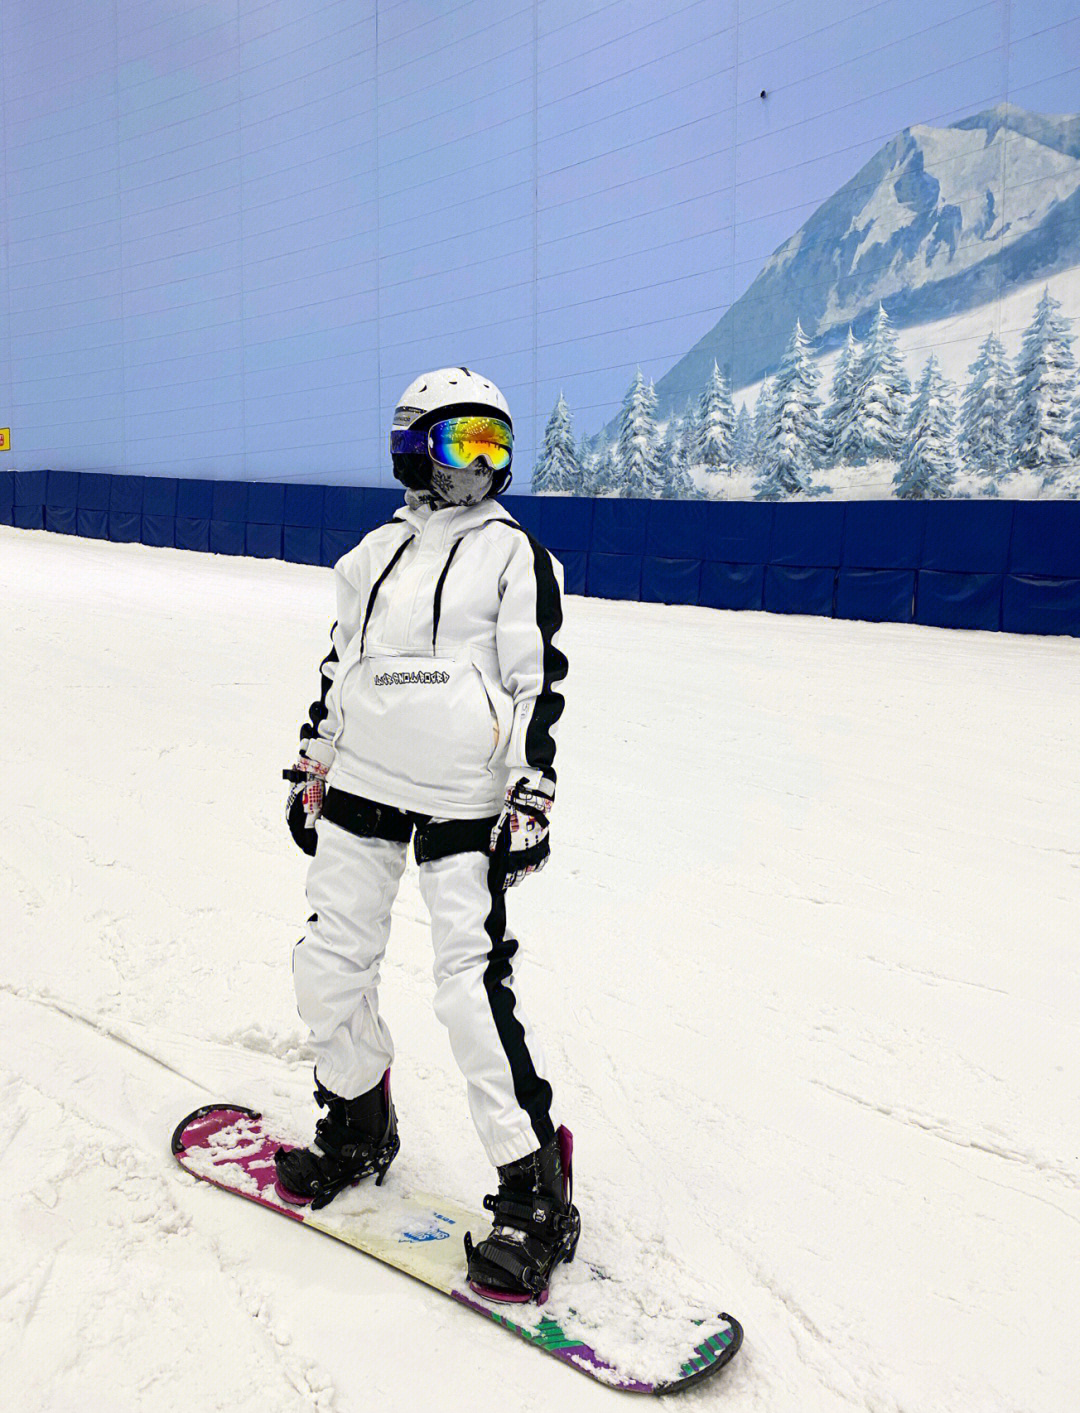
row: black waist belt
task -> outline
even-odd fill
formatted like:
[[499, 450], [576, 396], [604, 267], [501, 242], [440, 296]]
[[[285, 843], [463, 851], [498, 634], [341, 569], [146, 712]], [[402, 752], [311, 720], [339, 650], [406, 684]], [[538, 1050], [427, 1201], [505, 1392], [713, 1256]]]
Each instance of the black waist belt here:
[[352, 834], [361, 837], [372, 837], [408, 843], [412, 834], [414, 818], [394, 807], [343, 791], [329, 788], [326, 793], [321, 817]]
[[488, 818], [452, 820], [426, 823], [418, 827], [414, 842], [414, 853], [418, 864], [466, 852], [479, 852], [485, 854], [489, 853], [491, 833], [498, 816], [492, 816]]
[[489, 853], [491, 832], [498, 816], [433, 822], [428, 815], [405, 811], [330, 787], [326, 792], [321, 818], [358, 837], [377, 838], [408, 844], [415, 828], [414, 853], [418, 864], [465, 852]]

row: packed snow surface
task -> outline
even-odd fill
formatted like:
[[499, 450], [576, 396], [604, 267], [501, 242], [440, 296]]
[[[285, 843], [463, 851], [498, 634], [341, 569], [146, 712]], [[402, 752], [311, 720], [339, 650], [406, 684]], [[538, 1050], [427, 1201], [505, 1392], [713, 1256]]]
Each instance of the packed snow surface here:
[[[551, 866], [510, 894], [521, 998], [545, 1038], [560, 1119], [573, 1128], [583, 1257], [624, 1273], [644, 1292], [633, 1318], [664, 1332], [688, 1304], [732, 1311], [746, 1326], [744, 1350], [716, 1382], [683, 1396], [683, 1406], [769, 1413], [1067, 1413], [1080, 1405], [1075, 1338], [1080, 1290], [1079, 1156], [1080, 642], [568, 598], [563, 645], [569, 657]], [[310, 1065], [291, 993], [290, 949], [305, 927], [304, 860], [284, 831], [282, 767], [291, 763], [335, 608], [328, 570], [81, 540], [0, 527], [0, 700], [9, 760], [0, 825], [0, 1161], [3, 1177], [0, 1349], [6, 1406], [17, 1410], [270, 1413], [426, 1408], [477, 1413], [614, 1408], [626, 1401], [410, 1279], [181, 1173], [168, 1151], [172, 1127], [190, 1109], [219, 1098], [274, 1112], [298, 1134], [312, 1126]], [[446, 1038], [434, 1017], [427, 923], [411, 863], [395, 910], [382, 999], [398, 1045], [393, 1081], [403, 1140], [400, 1169], [469, 1206], [492, 1187]]]

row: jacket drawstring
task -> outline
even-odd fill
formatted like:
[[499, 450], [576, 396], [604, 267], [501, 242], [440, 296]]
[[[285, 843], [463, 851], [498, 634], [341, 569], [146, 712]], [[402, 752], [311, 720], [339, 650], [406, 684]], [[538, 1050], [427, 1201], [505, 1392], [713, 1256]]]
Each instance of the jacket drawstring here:
[[441, 611], [441, 602], [444, 584], [453, 558], [463, 540], [457, 539], [454, 543], [438, 580], [434, 594], [433, 617], [432, 656], [436, 656], [436, 643]]
[[361, 633], [360, 650], [360, 656], [363, 657], [366, 631], [378, 591], [401, 557], [405, 550], [416, 536], [412, 534], [399, 547], [373, 586], [368, 599]]

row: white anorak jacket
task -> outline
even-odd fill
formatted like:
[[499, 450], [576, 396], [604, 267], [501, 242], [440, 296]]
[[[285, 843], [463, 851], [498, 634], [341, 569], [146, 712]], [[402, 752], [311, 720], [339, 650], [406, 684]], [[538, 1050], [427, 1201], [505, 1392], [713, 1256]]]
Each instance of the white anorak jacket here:
[[565, 702], [558, 688], [568, 666], [556, 643], [561, 625], [562, 566], [494, 500], [471, 506], [404, 506], [336, 563], [337, 619], [332, 630], [332, 650], [322, 665], [322, 693], [302, 731], [304, 754], [329, 766], [328, 785], [378, 802], [440, 818], [482, 818], [500, 811], [507, 783], [524, 775], [533, 784], [554, 791], [555, 727]]

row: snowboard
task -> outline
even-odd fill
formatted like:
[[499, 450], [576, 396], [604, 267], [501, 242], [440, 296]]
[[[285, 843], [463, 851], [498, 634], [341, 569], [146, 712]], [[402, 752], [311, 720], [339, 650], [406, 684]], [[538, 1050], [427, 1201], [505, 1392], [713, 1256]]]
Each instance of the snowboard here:
[[[702, 1323], [661, 1376], [655, 1375], [655, 1351], [645, 1360], [649, 1373], [634, 1367], [633, 1351], [605, 1349], [602, 1331], [575, 1325], [573, 1310], [559, 1309], [558, 1319], [546, 1313], [543, 1305], [498, 1303], [479, 1296], [466, 1283], [463, 1233], [471, 1230], [476, 1240], [487, 1232], [490, 1219], [444, 1198], [408, 1190], [391, 1170], [383, 1187], [363, 1181], [318, 1211], [284, 1201], [277, 1192], [273, 1156], [278, 1146], [293, 1147], [260, 1113], [236, 1105], [214, 1104], [197, 1109], [176, 1126], [171, 1148], [179, 1164], [190, 1174], [345, 1243], [416, 1278], [606, 1385], [631, 1392], [665, 1394], [685, 1389], [715, 1375], [738, 1352], [743, 1332], [737, 1320], [726, 1314]], [[590, 1267], [590, 1279], [605, 1280], [603, 1271]]]

